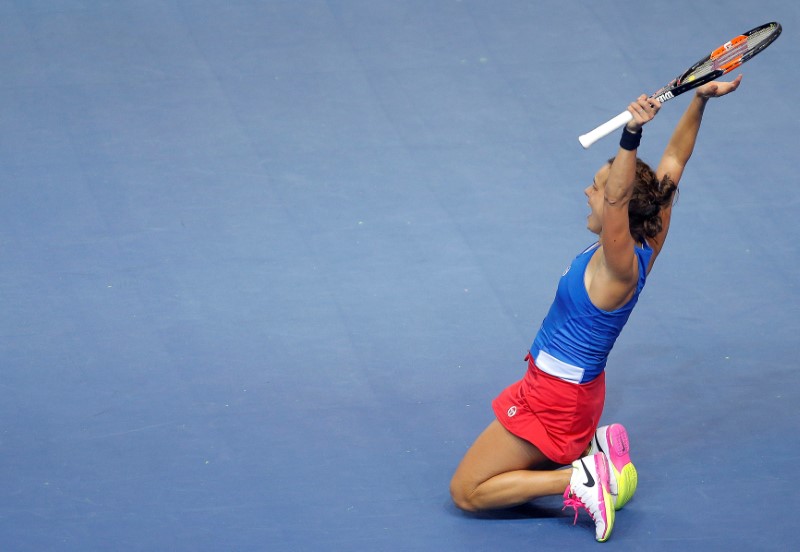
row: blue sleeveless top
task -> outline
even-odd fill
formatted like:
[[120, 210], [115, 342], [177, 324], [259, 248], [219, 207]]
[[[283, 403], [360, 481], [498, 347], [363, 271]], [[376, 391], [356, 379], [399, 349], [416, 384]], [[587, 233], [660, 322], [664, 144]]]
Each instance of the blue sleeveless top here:
[[585, 383], [591, 381], [601, 374], [606, 365], [608, 355], [637, 302], [646, 281], [647, 269], [654, 250], [644, 242], [643, 247], [635, 247], [639, 268], [639, 278], [633, 297], [624, 305], [615, 311], [605, 311], [592, 304], [584, 283], [585, 269], [600, 243], [595, 243], [575, 258], [560, 279], [554, 301], [535, 338], [530, 351], [535, 363], [540, 370], [565, 380], [577, 383]]

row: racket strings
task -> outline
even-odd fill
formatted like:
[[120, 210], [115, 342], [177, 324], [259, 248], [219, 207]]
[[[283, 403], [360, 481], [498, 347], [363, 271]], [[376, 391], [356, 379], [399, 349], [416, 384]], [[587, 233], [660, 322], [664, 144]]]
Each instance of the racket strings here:
[[716, 69], [717, 59], [709, 59], [683, 78], [681, 82], [689, 82], [698, 79], [707, 75]]
[[698, 79], [708, 74], [721, 68], [725, 68], [732, 62], [748, 54], [752, 55], [761, 48], [769, 44], [776, 36], [776, 25], [769, 25], [746, 36], [746, 40], [731, 41], [729, 49], [725, 50], [721, 47], [722, 52], [717, 55], [713, 55], [684, 78], [683, 82]]
[[742, 40], [732, 47], [720, 55], [711, 59], [711, 69], [715, 70], [726, 67], [730, 62], [742, 57], [750, 48], [748, 40]]
[[779, 33], [777, 32], [778, 26], [776, 25], [770, 25], [751, 34], [747, 38], [747, 44], [748, 50], [754, 50], [759, 48], [761, 44], [767, 41], [771, 42]]

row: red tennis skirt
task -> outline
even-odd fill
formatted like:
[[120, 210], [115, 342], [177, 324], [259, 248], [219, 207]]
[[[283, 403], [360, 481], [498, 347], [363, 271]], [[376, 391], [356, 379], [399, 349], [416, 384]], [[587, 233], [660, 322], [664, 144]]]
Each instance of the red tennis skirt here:
[[598, 425], [603, 410], [605, 394], [605, 372], [586, 384], [578, 384], [566, 381], [541, 371], [534, 363], [533, 359], [527, 355], [528, 369], [523, 379], [505, 389], [491, 404], [498, 420], [508, 431], [534, 445], [547, 457], [558, 464], [567, 465], [582, 456], [589, 444]]

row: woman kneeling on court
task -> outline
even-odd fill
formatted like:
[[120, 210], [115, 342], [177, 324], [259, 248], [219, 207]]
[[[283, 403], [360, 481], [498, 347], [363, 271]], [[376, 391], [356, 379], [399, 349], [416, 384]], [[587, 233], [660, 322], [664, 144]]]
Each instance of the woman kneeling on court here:
[[654, 262], [662, 250], [669, 227], [673, 200], [685, 167], [693, 151], [707, 101], [737, 90], [742, 76], [731, 82], [712, 82], [699, 87], [677, 126], [655, 172], [636, 156], [644, 125], [653, 119], [660, 109], [660, 102], [642, 95], [627, 108], [633, 117], [623, 131], [617, 155], [597, 171], [592, 182], [584, 191], [590, 205], [587, 228], [598, 236], [598, 241], [576, 257], [559, 281], [555, 299], [531, 347], [523, 379], [504, 390], [492, 403], [496, 417], [465, 454], [451, 481], [451, 495], [457, 507], [470, 512], [511, 507], [542, 496], [563, 494], [565, 506], [585, 509], [595, 522], [597, 541], [607, 541], [614, 526], [615, 512], [631, 499], [637, 488], [637, 472], [629, 456], [630, 447], [627, 432], [620, 423], [598, 427], [605, 399], [604, 370], [608, 355], [639, 297]]

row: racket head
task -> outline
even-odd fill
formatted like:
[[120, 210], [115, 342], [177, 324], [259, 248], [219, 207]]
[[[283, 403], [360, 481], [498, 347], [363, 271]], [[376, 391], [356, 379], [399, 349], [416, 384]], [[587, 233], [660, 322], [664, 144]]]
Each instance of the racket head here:
[[687, 70], [683, 74], [652, 95], [663, 102], [691, 89], [695, 88], [716, 79], [738, 67], [762, 51], [779, 37], [783, 29], [778, 22], [770, 22], [758, 26], [742, 34], [735, 37], [714, 50]]
[[696, 64], [682, 76], [683, 80], [701, 78], [707, 73], [719, 71], [725, 74], [735, 69], [762, 51], [779, 37], [782, 31], [781, 25], [776, 22], [770, 22], [754, 28], [730, 40], [713, 51], [705, 58]]

